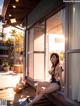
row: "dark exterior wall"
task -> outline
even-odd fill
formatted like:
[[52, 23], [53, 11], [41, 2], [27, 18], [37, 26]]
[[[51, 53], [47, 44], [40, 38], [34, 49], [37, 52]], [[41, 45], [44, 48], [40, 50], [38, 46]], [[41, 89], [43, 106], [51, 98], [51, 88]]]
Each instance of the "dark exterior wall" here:
[[36, 7], [29, 15], [28, 17], [28, 21], [27, 26], [29, 27], [37, 21], [39, 20], [43, 17], [47, 15], [51, 12], [53, 11], [51, 10], [54, 10], [61, 5], [62, 5], [62, 0], [41, 0], [41, 1]]

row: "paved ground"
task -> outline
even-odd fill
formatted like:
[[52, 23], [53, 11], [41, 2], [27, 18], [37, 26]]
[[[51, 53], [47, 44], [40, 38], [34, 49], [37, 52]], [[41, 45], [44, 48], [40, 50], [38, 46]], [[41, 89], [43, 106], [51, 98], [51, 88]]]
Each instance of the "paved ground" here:
[[35, 95], [35, 90], [30, 86], [26, 87], [28, 88], [23, 89], [20, 93], [16, 93], [14, 96], [14, 101], [15, 103], [18, 99], [23, 98], [30, 97], [34, 97]]
[[14, 93], [13, 89], [19, 81], [19, 80], [22, 75], [23, 74], [17, 74], [10, 72], [0, 72], [0, 99], [4, 99], [13, 100], [14, 99], [15, 91]]
[[12, 72], [0, 72], [0, 101], [1, 99], [8, 100], [9, 100], [13, 102], [14, 101], [15, 103], [18, 99], [27, 97], [28, 96], [35, 96], [35, 90], [31, 87], [29, 85], [24, 89], [20, 92], [19, 93], [15, 93], [14, 90], [13, 90], [16, 85], [19, 81], [21, 76], [23, 75], [21, 74], [16, 74]]
[[[19, 81], [19, 80], [22, 75], [23, 74], [17, 74], [10, 72], [4, 72], [6, 73], [0, 72], [0, 101], [2, 99], [9, 100], [13, 102], [15, 102], [19, 99], [22, 98], [26, 98], [28, 96], [35, 96], [35, 91], [32, 87], [28, 86], [20, 92], [19, 93], [15, 93], [13, 89]], [[76, 106], [80, 106], [80, 105], [78, 102]], [[12, 105], [8, 105], [6, 106], [10, 106]]]
[[17, 83], [18, 83], [20, 78], [22, 75], [23, 74], [17, 74], [10, 71], [8, 72], [0, 72], [0, 89], [2, 89], [8, 87], [15, 87]]

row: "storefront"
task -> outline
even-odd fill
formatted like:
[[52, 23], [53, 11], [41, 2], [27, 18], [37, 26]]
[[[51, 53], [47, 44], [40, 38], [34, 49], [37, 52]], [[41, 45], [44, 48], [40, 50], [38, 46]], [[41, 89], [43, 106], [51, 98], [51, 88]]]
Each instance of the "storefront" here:
[[[80, 102], [80, 90], [79, 92], [80, 86], [79, 82], [80, 78], [79, 63], [80, 61], [79, 56], [80, 50], [79, 43], [79, 39], [80, 39], [79, 35], [80, 29], [79, 31], [80, 23], [79, 21], [80, 17], [80, 11], [79, 13], [80, 8], [80, 4], [75, 3], [71, 3], [65, 2], [67, 0], [64, 0], [64, 2], [61, 0], [39, 0], [36, 5], [35, 8], [30, 11], [27, 15], [27, 17], [25, 13], [24, 17], [25, 35], [25, 55], [24, 53], [25, 59], [25, 68], [24, 75], [28, 77], [29, 79], [41, 81], [49, 81], [49, 76], [48, 72], [50, 68], [50, 60], [49, 62], [50, 54], [53, 52], [55, 52], [59, 53], [61, 65], [63, 66], [64, 72], [65, 81], [64, 84], [64, 96], [72, 100], [76, 100]], [[27, 3], [27, 0], [26, 0], [26, 4]], [[26, 12], [27, 11], [23, 12], [26, 13]], [[24, 4], [25, 6], [25, 3], [23, 3]]]
[[[43, 80], [49, 81], [50, 77], [49, 76], [48, 71], [50, 68], [50, 63], [49, 59], [50, 55], [52, 52], [56, 52], [59, 53], [60, 59], [60, 61], [63, 67], [64, 71], [63, 75], [64, 83], [64, 93], [65, 97], [70, 98], [68, 99], [80, 101], [79, 88], [78, 82], [79, 80], [79, 53], [80, 53], [78, 41], [78, 35], [77, 37], [79, 31], [77, 26], [79, 18], [79, 11], [80, 5], [74, 4], [66, 4], [65, 7], [60, 9], [54, 14], [54, 11], [52, 13], [50, 17], [50, 13], [48, 18], [43, 17], [40, 21], [36, 21], [36, 25], [35, 23], [32, 27], [28, 28], [27, 32], [27, 36], [28, 40], [26, 40], [27, 42], [28, 47], [26, 53], [27, 56], [26, 61], [27, 61], [26, 74], [27, 76], [34, 80], [45, 81]], [[76, 71], [76, 65], [77, 67], [77, 74]], [[75, 45], [75, 39], [77, 43]], [[76, 28], [75, 26], [76, 23]], [[75, 12], [76, 10], [76, 14]], [[77, 36], [76, 34], [77, 32]], [[75, 85], [74, 83], [75, 81]]]
[[66, 93], [67, 97], [68, 97], [73, 100], [75, 100], [79, 102], [80, 102], [80, 82], [79, 84], [80, 76], [80, 64], [79, 66], [80, 58], [80, 45], [79, 47], [80, 43], [79, 45], [80, 41], [79, 43], [80, 35], [79, 37], [80, 31], [79, 29], [80, 25], [80, 21], [79, 23], [80, 15], [80, 11], [79, 13], [80, 7], [80, 3], [76, 3], [78, 2], [74, 3], [68, 3], [66, 6], [66, 14], [65, 21], [66, 19], [65, 27], [66, 41], [65, 46], [66, 44], [65, 52], [66, 50], [65, 55], [66, 53], [65, 57], [66, 61], [65, 62], [65, 66], [66, 74], [65, 72], [66, 80], [66, 87], [65, 85]]
[[62, 14], [64, 19], [64, 9], [61, 9], [60, 12], [59, 12], [54, 15], [43, 21], [40, 21], [38, 22], [32, 27], [28, 30], [28, 50], [27, 54], [28, 60], [28, 68], [27, 75], [31, 78], [35, 80], [48, 80], [50, 79], [49, 76], [48, 72], [51, 66], [50, 63], [50, 58], [49, 60], [51, 53], [55, 52], [59, 54], [60, 56], [60, 61], [63, 67], [64, 67], [64, 60], [65, 44], [65, 38], [63, 30], [63, 23], [61, 19], [61, 16]]

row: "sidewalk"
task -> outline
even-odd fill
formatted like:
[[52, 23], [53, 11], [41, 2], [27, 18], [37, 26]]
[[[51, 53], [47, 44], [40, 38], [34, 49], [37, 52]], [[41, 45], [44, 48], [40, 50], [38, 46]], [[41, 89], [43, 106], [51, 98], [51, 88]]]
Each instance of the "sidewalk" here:
[[19, 93], [16, 93], [14, 96], [14, 101], [13, 99], [14, 103], [21, 98], [25, 98], [30, 96], [31, 97], [35, 96], [35, 89], [33, 87], [29, 86], [25, 88]]

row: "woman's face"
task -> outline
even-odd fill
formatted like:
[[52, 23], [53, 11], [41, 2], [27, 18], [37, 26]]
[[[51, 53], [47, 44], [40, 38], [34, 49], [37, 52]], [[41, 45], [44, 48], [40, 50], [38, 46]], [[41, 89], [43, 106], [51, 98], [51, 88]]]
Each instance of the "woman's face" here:
[[52, 65], [53, 64], [56, 64], [57, 60], [57, 57], [54, 55], [53, 55], [50, 60], [51, 60]]

